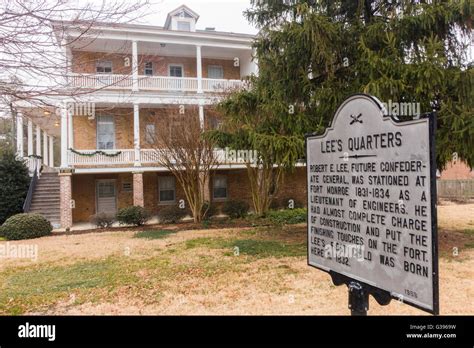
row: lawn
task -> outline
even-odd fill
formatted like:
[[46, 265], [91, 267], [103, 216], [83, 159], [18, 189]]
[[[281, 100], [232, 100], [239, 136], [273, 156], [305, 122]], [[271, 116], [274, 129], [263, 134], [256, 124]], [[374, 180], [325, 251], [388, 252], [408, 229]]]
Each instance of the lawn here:
[[[307, 314], [347, 314], [347, 290], [343, 286], [335, 288], [327, 274], [306, 265], [306, 231], [305, 224], [223, 228], [221, 224], [211, 224], [201, 229], [189, 228], [187, 224], [165, 228], [148, 228], [140, 230], [124, 230], [46, 237], [24, 242], [37, 244], [39, 253], [37, 261], [22, 259], [0, 259], [0, 314], [21, 314]], [[459, 206], [439, 206], [440, 238], [440, 290], [441, 310], [442, 314], [474, 314], [474, 302], [466, 300], [474, 297], [474, 223], [474, 205]], [[423, 314], [418, 310], [393, 300], [389, 306], [381, 307], [371, 300], [370, 314]]]

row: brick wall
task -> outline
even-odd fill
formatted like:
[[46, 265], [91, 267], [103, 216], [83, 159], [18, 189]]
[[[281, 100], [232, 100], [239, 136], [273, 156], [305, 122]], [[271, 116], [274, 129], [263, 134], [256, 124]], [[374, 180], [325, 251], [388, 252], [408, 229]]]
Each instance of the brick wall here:
[[[166, 118], [171, 117], [185, 118], [193, 115], [197, 117], [198, 113], [198, 106], [184, 105], [184, 115], [180, 114], [180, 107], [177, 105], [164, 108], [141, 108], [139, 112], [140, 114], [140, 141], [141, 147], [145, 149], [154, 147], [155, 145], [147, 143], [146, 138], [146, 124], [155, 124], [155, 131], [164, 126]], [[96, 116], [101, 115], [109, 115], [114, 116], [115, 124], [115, 147], [118, 149], [133, 149], [133, 110], [129, 108], [114, 108], [113, 110], [107, 109], [100, 109], [96, 110]], [[97, 117], [91, 120], [86, 116], [74, 116], [73, 121], [74, 141], [73, 148], [79, 150], [87, 150], [96, 149], [96, 141]], [[215, 112], [206, 109], [204, 114], [208, 116], [215, 115]]]
[[[117, 205], [118, 209], [133, 205], [133, 192], [127, 192], [123, 190], [123, 183], [133, 183], [133, 178], [132, 173], [119, 173], [117, 174], [81, 174], [72, 176], [72, 197], [75, 201], [75, 207], [73, 210], [73, 222], [79, 222], [88, 221], [90, 216], [96, 213], [96, 181], [100, 179], [116, 179]], [[252, 203], [249, 184], [246, 169], [234, 169], [232, 170], [222, 170], [216, 171], [213, 175], [224, 175], [227, 177], [228, 189], [228, 199], [245, 200], [252, 209]], [[305, 168], [298, 168], [292, 173], [287, 175], [278, 195], [276, 197], [277, 200], [286, 199], [292, 199], [296, 202], [306, 205], [306, 179]], [[158, 197], [158, 177], [163, 176], [171, 176], [171, 173], [153, 172], [145, 172], [143, 175], [145, 208], [155, 215], [160, 209], [167, 205], [160, 204]], [[176, 204], [182, 199], [186, 202], [185, 193], [178, 183], [176, 183]], [[218, 207], [222, 206], [223, 202], [214, 202]]]
[[467, 164], [458, 160], [456, 163], [451, 162], [447, 164], [446, 168], [441, 173], [441, 180], [446, 180], [467, 179], [474, 179], [474, 170], [471, 170]]
[[[72, 72], [79, 73], [89, 73], [94, 74], [96, 71], [96, 61], [101, 60], [112, 61], [112, 70], [114, 74], [131, 74], [131, 66], [124, 66], [127, 57], [131, 65], [131, 54], [90, 52], [86, 51], [72, 51]], [[183, 65], [184, 77], [197, 77], [196, 66], [196, 58], [190, 57], [172, 57], [152, 55], [138, 55], [139, 75], [144, 75], [145, 62], [153, 62], [153, 75], [158, 76], [168, 76], [169, 65], [174, 64]], [[225, 79], [240, 79], [240, 68], [234, 66], [234, 60], [202, 58], [202, 70], [203, 78], [208, 77], [208, 65], [222, 65]]]

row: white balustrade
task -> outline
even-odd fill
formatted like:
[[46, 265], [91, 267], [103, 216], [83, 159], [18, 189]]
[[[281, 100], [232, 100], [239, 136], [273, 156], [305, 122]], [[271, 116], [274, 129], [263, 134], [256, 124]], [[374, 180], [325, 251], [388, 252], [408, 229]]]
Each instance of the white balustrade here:
[[[78, 88], [99, 89], [103, 88], [110, 89], [132, 89], [133, 85], [133, 80], [131, 75], [110, 74], [71, 74], [69, 79], [71, 87]], [[138, 89], [142, 90], [196, 92], [198, 88], [198, 79], [194, 77], [182, 77], [156, 76], [150, 76], [140, 75], [138, 78]], [[202, 87], [204, 92], [215, 92], [213, 93], [225, 92], [244, 87], [244, 82], [240, 80], [212, 79], [202, 78]]]
[[69, 80], [72, 87], [79, 88], [102, 89], [100, 88], [115, 89], [131, 89], [133, 85], [132, 77], [130, 75], [112, 74], [72, 74]]
[[[71, 165], [86, 165], [90, 166], [99, 165], [110, 165], [129, 164], [133, 163], [135, 158], [134, 153], [134, 149], [128, 149], [124, 150], [116, 149], [111, 150], [75, 150], [81, 154], [68, 150], [68, 163]], [[100, 151], [107, 154], [107, 155], [100, 153], [95, 153], [96, 151]]]
[[[68, 150], [68, 163], [73, 166], [91, 166], [114, 165], [133, 165], [135, 158], [134, 149], [118, 150], [75, 150], [81, 154]], [[140, 149], [140, 163], [149, 165], [153, 164], [157, 165], [159, 161], [160, 153], [157, 149]], [[247, 160], [240, 158], [235, 158], [221, 149], [217, 149], [213, 152], [219, 164], [245, 164]], [[94, 153], [97, 151], [101, 151], [110, 154], [109, 156], [99, 153]], [[30, 164], [30, 160], [28, 160], [28, 166], [34, 169], [34, 163]]]

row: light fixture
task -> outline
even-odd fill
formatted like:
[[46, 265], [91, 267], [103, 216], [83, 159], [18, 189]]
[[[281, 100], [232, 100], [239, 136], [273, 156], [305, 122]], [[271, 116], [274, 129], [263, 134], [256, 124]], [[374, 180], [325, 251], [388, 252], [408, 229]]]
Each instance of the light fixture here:
[[55, 127], [59, 127], [60, 126], [59, 121], [56, 121], [54, 125]]
[[49, 116], [51, 113], [49, 111], [45, 110], [44, 113], [45, 116]]
[[166, 44], [164, 43], [160, 43], [160, 46], [164, 48], [165, 46], [166, 48]]

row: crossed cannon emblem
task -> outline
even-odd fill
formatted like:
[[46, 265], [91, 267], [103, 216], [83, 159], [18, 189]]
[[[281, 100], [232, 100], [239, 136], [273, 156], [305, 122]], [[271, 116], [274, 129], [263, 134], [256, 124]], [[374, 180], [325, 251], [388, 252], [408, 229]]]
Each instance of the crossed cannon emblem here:
[[355, 116], [351, 114], [350, 117], [352, 118], [352, 122], [351, 120], [350, 124], [351, 125], [357, 122], [362, 123], [364, 122], [360, 119], [362, 115], [360, 112], [357, 116]]

